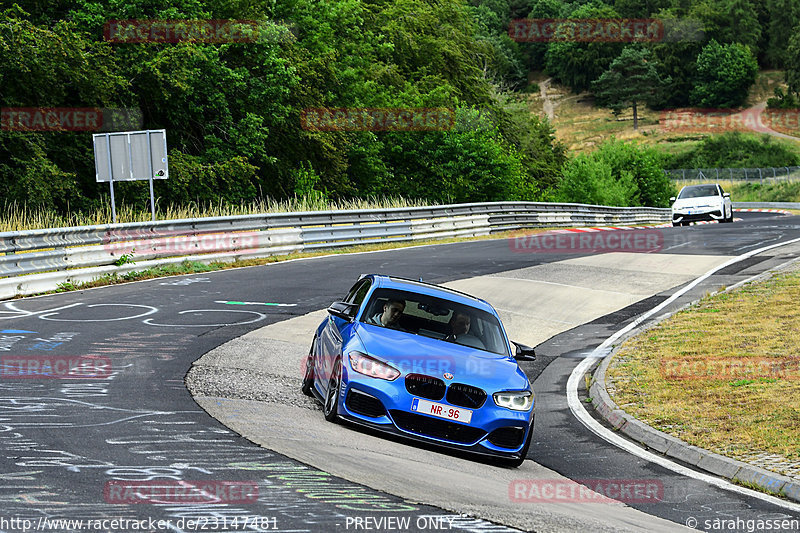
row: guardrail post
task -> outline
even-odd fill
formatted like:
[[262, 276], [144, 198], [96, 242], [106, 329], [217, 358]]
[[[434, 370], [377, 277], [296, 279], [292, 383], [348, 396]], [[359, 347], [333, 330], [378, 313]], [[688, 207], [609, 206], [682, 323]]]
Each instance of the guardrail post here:
[[763, 185], [763, 178], [761, 170], [761, 168], [758, 168], [760, 184]]

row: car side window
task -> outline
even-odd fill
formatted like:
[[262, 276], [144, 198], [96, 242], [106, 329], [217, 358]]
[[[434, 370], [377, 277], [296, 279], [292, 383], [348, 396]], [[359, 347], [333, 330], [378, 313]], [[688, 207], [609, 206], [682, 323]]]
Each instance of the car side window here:
[[353, 299], [352, 303], [357, 304], [359, 307], [364, 300], [369, 290], [370, 286], [370, 281], [366, 280], [356, 292]]
[[370, 280], [366, 279], [360, 281], [353, 286], [346, 297], [344, 301], [348, 303], [352, 303], [360, 306], [369, 290], [370, 286]]

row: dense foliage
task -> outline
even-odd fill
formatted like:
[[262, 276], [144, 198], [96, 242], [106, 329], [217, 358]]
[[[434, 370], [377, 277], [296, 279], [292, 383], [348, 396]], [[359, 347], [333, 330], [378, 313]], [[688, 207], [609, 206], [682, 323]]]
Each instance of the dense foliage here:
[[[319, 0], [66, 0], [55, 2], [0, 0], [0, 106], [7, 108], [43, 107], [124, 108], [140, 111], [143, 129], [167, 129], [171, 179], [155, 183], [161, 204], [243, 203], [262, 198], [306, 197], [340, 199], [395, 195], [435, 202], [557, 198], [598, 203], [664, 205], [665, 184], [654, 170], [662, 163], [650, 151], [616, 141], [602, 146], [598, 153], [570, 160], [547, 120], [530, 113], [525, 104], [529, 71], [542, 71], [576, 91], [596, 89], [599, 103], [617, 112], [640, 102], [656, 107], [702, 106], [719, 107], [741, 105], [758, 66], [786, 69], [789, 91], [781, 97], [780, 106], [795, 105], [800, 87], [800, 8], [795, 0]], [[107, 188], [96, 183], [90, 132], [21, 132], [4, 128], [0, 130], [0, 199], [64, 211], [93, 208], [106, 202]], [[658, 18], [668, 30], [663, 40], [636, 44], [602, 41], [521, 42], [509, 36], [509, 23], [524, 18], [616, 18]], [[117, 43], [104, 39], [104, 24], [113, 19], [245, 19], [259, 22], [260, 38], [251, 42]], [[304, 111], [312, 108], [445, 108], [455, 110], [454, 124], [439, 131], [321, 131], [303, 126]], [[119, 183], [118, 201], [144, 205], [149, 196], [146, 182]]]
[[663, 171], [663, 156], [653, 148], [647, 148], [613, 139], [602, 144], [593, 154], [580, 155], [568, 162], [564, 172], [564, 178], [552, 195], [553, 201], [574, 202], [602, 205], [637, 206], [643, 205], [662, 207], [669, 207], [669, 199], [674, 193], [673, 185]]
[[744, 134], [739, 132], [729, 132], [718, 136], [707, 137], [689, 151], [675, 156], [668, 163], [668, 168], [760, 168], [794, 166], [800, 165], [800, 156], [789, 146], [767, 135]]
[[[260, 197], [280, 198], [300, 194], [343, 198], [376, 195], [400, 195], [437, 202], [539, 198], [559, 178], [566, 156], [547, 121], [518, 111], [512, 89], [525, 80], [516, 43], [498, 33], [508, 22], [509, 10], [467, 5], [457, 0], [429, 3], [423, 0], [294, 0], [251, 2], [238, 1], [74, 0], [55, 3], [25, 3], [23, 7], [0, 2], [0, 80], [3, 108], [33, 107], [130, 108], [141, 110], [144, 129], [167, 129], [170, 152], [170, 180], [155, 183], [162, 202], [188, 203], [247, 202]], [[3, 198], [61, 210], [89, 208], [101, 201], [107, 187], [96, 184], [90, 132], [23, 132], [5, 128], [0, 133], [0, 194]], [[104, 24], [110, 20], [145, 19], [235, 19], [259, 20], [263, 37], [253, 42], [115, 43], [103, 38]], [[301, 114], [308, 108], [447, 108], [456, 110], [455, 122], [438, 131], [318, 131], [302, 127]], [[146, 182], [119, 183], [116, 191], [120, 201], [144, 203], [149, 195]]]

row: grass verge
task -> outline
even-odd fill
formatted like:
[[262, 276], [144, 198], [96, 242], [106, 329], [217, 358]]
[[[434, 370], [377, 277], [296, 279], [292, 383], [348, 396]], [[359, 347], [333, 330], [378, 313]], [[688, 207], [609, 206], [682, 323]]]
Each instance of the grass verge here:
[[[427, 202], [399, 197], [378, 197], [338, 201], [331, 201], [321, 197], [297, 196], [283, 200], [263, 199], [248, 203], [236, 204], [225, 203], [213, 204], [192, 204], [184, 206], [169, 205], [163, 208], [157, 204], [156, 220], [175, 220], [180, 219], [309, 211], [400, 208], [426, 206]], [[109, 224], [113, 221], [110, 200], [102, 207], [90, 212], [74, 212], [65, 215], [49, 209], [34, 208], [14, 202], [5, 202], [0, 217], [0, 231], [21, 231], [34, 229], [53, 228]], [[127, 204], [117, 206], [117, 223], [138, 222], [150, 222], [152, 213], [147, 208], [143, 209]]]
[[800, 271], [796, 270], [763, 281], [750, 283], [736, 290], [707, 297], [623, 344], [609, 366], [609, 393], [620, 407], [645, 423], [699, 447], [734, 458], [743, 459], [754, 453], [777, 454], [791, 461], [800, 461], [800, 360], [797, 348], [800, 344]]

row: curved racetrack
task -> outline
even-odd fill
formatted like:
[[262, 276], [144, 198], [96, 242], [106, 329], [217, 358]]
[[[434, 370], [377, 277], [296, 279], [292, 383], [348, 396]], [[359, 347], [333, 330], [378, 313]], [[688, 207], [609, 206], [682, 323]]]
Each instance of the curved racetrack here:
[[[677, 530], [694, 520], [800, 518], [799, 508], [721, 489], [636, 458], [597, 437], [574, 418], [567, 405], [565, 387], [572, 369], [609, 335], [705, 271], [747, 251], [800, 237], [798, 217], [749, 213], [733, 224], [659, 229], [664, 244], [653, 254], [567, 254], [520, 251], [506, 240], [489, 240], [295, 261], [10, 301], [0, 305], [0, 353], [4, 368], [0, 384], [0, 531], [13, 531], [27, 526], [43, 531], [232, 531], [364, 531], [503, 531], [508, 526], [539, 531]], [[486, 298], [500, 310], [512, 338], [538, 346], [536, 363], [522, 363], [537, 392], [536, 430], [528, 459], [519, 470], [505, 469], [324, 422], [314, 404], [298, 394], [301, 362], [320, 310], [342, 296], [361, 272], [378, 272], [448, 284]], [[649, 480], [664, 488], [661, 500], [637, 503], [533, 503], [520, 500], [511, 488], [523, 480], [559, 483], [565, 478], [589, 480]], [[727, 267], [687, 293], [672, 308], [795, 258], [800, 248], [791, 244]], [[48, 379], [15, 373], [23, 365], [79, 360], [110, 364], [94, 379]], [[193, 362], [206, 354], [190, 371], [191, 396], [183, 381]], [[52, 522], [57, 519], [84, 520], [69, 524]]]

